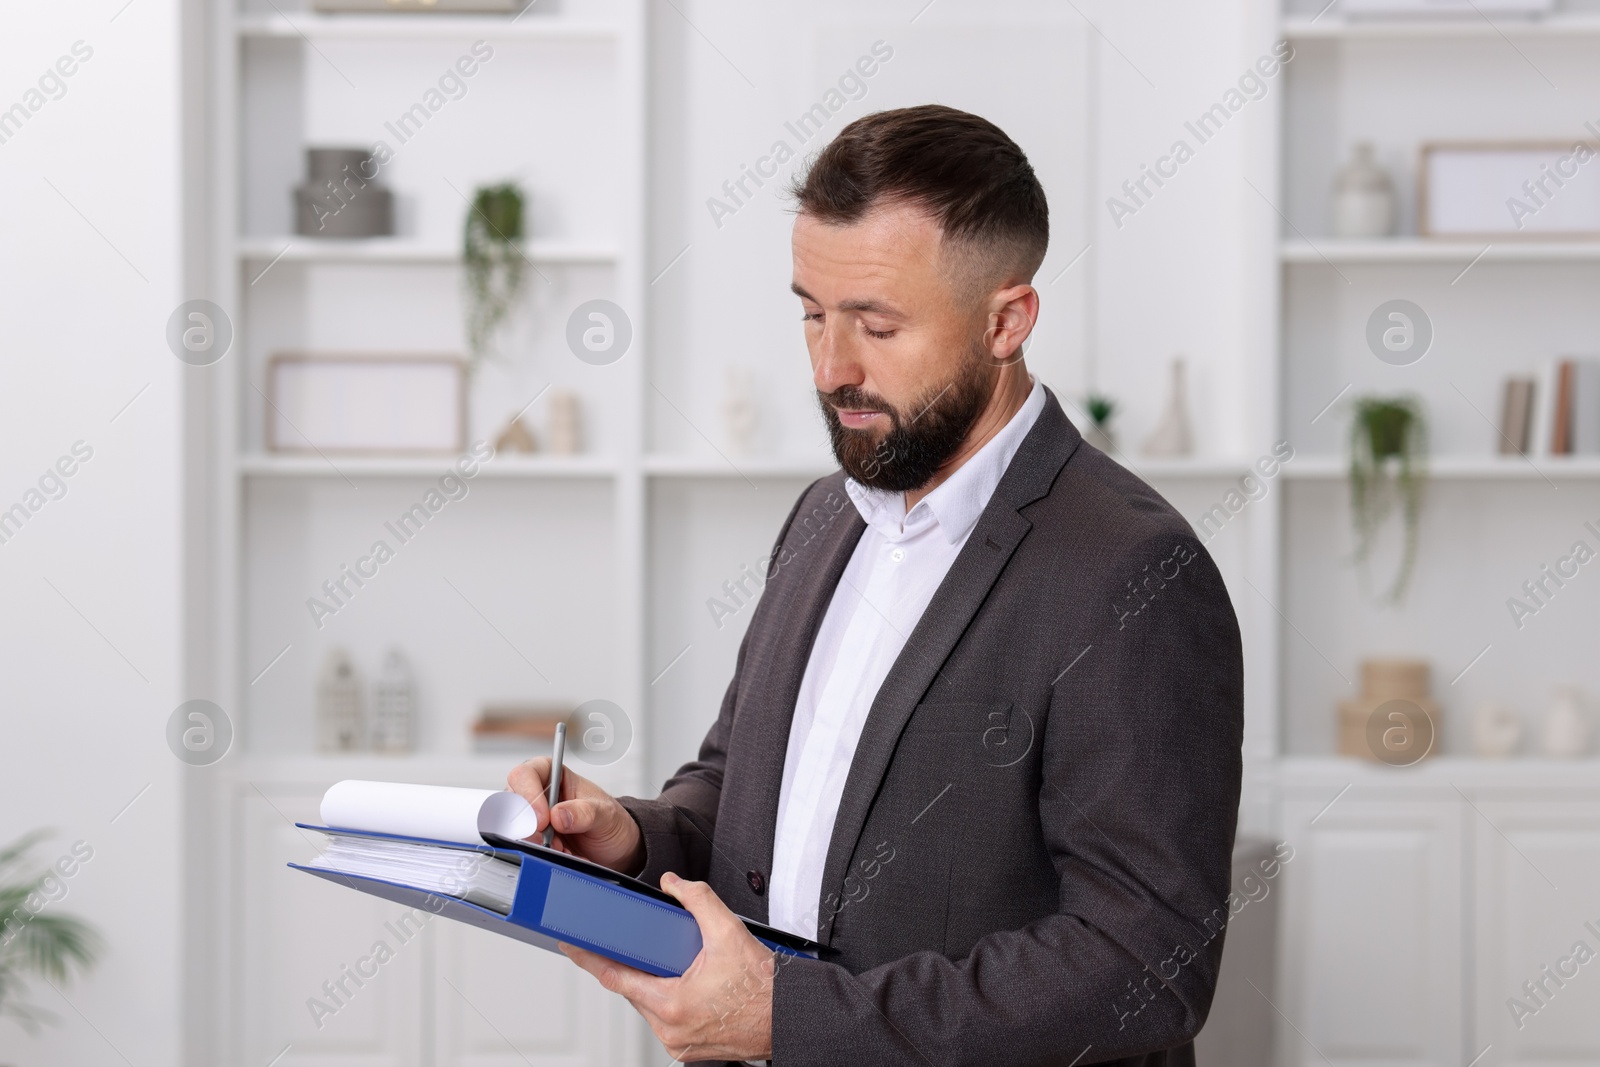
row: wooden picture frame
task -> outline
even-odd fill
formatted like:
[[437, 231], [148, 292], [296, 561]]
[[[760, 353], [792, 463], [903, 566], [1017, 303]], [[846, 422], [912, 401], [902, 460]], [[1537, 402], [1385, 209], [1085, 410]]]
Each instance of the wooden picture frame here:
[[[1435, 238], [1493, 240], [1576, 240], [1600, 238], [1600, 143], [1579, 138], [1571, 140], [1487, 141], [1441, 141], [1422, 144], [1418, 167], [1417, 229], [1421, 236]], [[1571, 159], [1584, 147], [1590, 155], [1584, 162], [1573, 159], [1573, 174], [1557, 174], [1563, 185], [1553, 187], [1546, 173], [1563, 160]], [[1520, 183], [1544, 181], [1543, 192], [1529, 193]]]
[[406, 354], [274, 352], [268, 361], [263, 430], [267, 451], [279, 454], [338, 454], [350, 456], [415, 456], [456, 454], [467, 447], [467, 378], [465, 361], [453, 354]]

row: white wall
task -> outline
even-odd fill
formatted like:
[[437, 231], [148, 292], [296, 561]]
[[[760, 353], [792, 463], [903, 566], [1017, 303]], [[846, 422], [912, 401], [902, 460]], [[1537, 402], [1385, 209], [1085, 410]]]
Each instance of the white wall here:
[[45, 503], [0, 550], [0, 667], [7, 682], [0, 745], [0, 841], [41, 826], [56, 830], [38, 857], [52, 862], [80, 839], [94, 851], [52, 908], [86, 917], [103, 933], [108, 949], [91, 978], [56, 991], [36, 984], [29, 999], [60, 1019], [37, 1039], [0, 1020], [0, 1062], [31, 1065], [172, 1064], [179, 1058], [179, 802], [183, 768], [165, 746], [165, 721], [180, 701], [180, 364], [164, 344], [165, 319], [179, 302], [179, 237], [177, 4], [170, 0], [95, 0], [87, 4], [9, 5], [0, 39], [0, 108], [16, 103], [77, 42], [92, 53], [0, 148], [0, 198], [5, 203], [0, 326], [0, 508], [20, 502], [46, 469], [80, 440], [94, 453], [67, 481], [66, 496]]

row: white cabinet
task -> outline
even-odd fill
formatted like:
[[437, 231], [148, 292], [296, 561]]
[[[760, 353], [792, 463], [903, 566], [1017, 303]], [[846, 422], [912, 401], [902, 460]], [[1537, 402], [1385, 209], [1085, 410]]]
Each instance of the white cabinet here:
[[[242, 779], [231, 792], [231, 829], [220, 849], [232, 855], [233, 887], [227, 925], [232, 931], [216, 973], [233, 976], [227, 995], [227, 1062], [236, 1067], [514, 1067], [610, 1067], [639, 1060], [641, 1031], [631, 1008], [562, 956], [377, 898], [292, 870], [285, 865], [315, 856], [319, 836], [293, 827], [295, 821], [314, 823], [325, 782], [276, 784]], [[452, 778], [445, 771], [424, 777]]]
[[441, 921], [432, 932], [437, 948], [431, 982], [436, 1051], [432, 1062], [439, 1067], [572, 1067], [626, 1063], [623, 1038], [632, 1009], [565, 958], [463, 924]]
[[233, 1062], [262, 1065], [281, 1055], [276, 1067], [420, 1067], [424, 1030], [420, 1007], [428, 931], [404, 907], [331, 884], [288, 868], [287, 862], [304, 862], [315, 854], [314, 835], [294, 828], [292, 821], [314, 821], [320, 794], [270, 790], [244, 797], [238, 807], [239, 909], [234, 922], [238, 946]]
[[1479, 1067], [1551, 1067], [1600, 1062], [1600, 917], [1600, 798], [1586, 802], [1546, 799], [1480, 800], [1473, 816], [1471, 838], [1476, 859], [1478, 903], [1474, 934], [1476, 953], [1475, 1054], [1490, 1046]]
[[1287, 799], [1283, 809], [1284, 838], [1296, 851], [1284, 869], [1283, 998], [1278, 1006], [1288, 1026], [1280, 1028], [1277, 1062], [1282, 1064], [1381, 1067], [1460, 1067], [1462, 1063], [1462, 930], [1464, 909], [1461, 803], [1441, 798], [1344, 796], [1327, 808], [1329, 793], [1317, 799]]
[[1600, 769], [1595, 763], [1486, 762], [1443, 758], [1404, 771], [1344, 760], [1288, 760], [1278, 772], [1279, 833], [1296, 851], [1284, 868], [1276, 1063], [1343, 1067], [1565, 1067], [1600, 1063]]

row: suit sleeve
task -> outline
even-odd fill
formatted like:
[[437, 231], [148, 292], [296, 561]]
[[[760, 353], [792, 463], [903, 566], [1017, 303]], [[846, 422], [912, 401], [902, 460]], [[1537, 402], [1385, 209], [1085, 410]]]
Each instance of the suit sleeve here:
[[[751, 632], [749, 628], [741, 640], [734, 673], [723, 699], [719, 714], [702, 743], [697, 758], [681, 767], [665, 785], [657, 799], [624, 797], [618, 799], [640, 827], [646, 853], [645, 865], [635, 877], [655, 886], [667, 870], [692, 880], [705, 880], [709, 875], [712, 846], [729, 741], [736, 713], [745, 659]], [[804, 502], [815, 487], [816, 483], [798, 496], [774, 543], [772, 558], [776, 558]]]
[[[1105, 573], [1118, 575], [1117, 585], [1086, 592], [1112, 608], [1090, 607], [1082, 631], [1063, 630], [1075, 648], [1094, 646], [1072, 670], [1049, 682], [1060, 664], [1048, 665], [1048, 723], [1043, 727], [1038, 812], [1042, 836], [1060, 879], [1057, 911], [1020, 928], [986, 935], [959, 961], [925, 950], [856, 975], [833, 963], [783, 957], [773, 986], [774, 1067], [855, 1062], [923, 1067], [963, 1064], [1094, 1064], [1183, 1045], [1201, 1029], [1214, 991], [1228, 906], [1231, 851], [1240, 789], [1242, 725], [1242, 659], [1237, 624], [1220, 575], [1204, 550], [1186, 530], [1137, 545]], [[1158, 575], [1148, 600], [1135, 599], [1121, 581]]]

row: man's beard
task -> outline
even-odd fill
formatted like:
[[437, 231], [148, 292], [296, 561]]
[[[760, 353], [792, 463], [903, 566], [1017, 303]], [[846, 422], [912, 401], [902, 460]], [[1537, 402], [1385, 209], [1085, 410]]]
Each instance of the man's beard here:
[[[818, 399], [828, 428], [834, 454], [844, 471], [859, 484], [880, 490], [901, 492], [916, 490], [930, 482], [941, 466], [959, 450], [980, 413], [991, 399], [999, 376], [975, 351], [952, 382], [921, 397], [906, 411], [898, 410], [885, 401], [854, 386], [844, 386], [830, 393], [818, 392]], [[882, 411], [890, 420], [890, 430], [876, 438], [871, 430], [845, 428], [835, 409]]]

